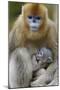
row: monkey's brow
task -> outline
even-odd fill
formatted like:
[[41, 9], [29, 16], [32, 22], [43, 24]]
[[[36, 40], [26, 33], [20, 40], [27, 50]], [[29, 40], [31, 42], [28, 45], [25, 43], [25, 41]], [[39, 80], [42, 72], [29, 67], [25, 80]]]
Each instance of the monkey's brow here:
[[32, 19], [34, 17], [32, 16], [28, 16], [29, 19]]
[[39, 16], [34, 17], [39, 20], [42, 19], [42, 18], [43, 17]]

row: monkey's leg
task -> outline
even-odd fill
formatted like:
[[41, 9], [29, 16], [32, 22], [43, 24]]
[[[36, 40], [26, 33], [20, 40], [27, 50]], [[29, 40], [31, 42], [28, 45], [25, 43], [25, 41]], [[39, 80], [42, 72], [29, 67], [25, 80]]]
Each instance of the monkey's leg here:
[[54, 72], [56, 71], [57, 67], [57, 62], [53, 62], [55, 63], [50, 64], [46, 70], [46, 72], [45, 72], [39, 76], [36, 80], [31, 83], [31, 86], [46, 86], [53, 80], [54, 76]]
[[56, 69], [56, 71], [54, 75], [54, 79], [47, 85], [50, 86], [55, 85], [53, 86], [58, 85], [59, 85], [59, 78], [58, 69]]
[[44, 68], [42, 68], [36, 72], [36, 76], [39, 77], [41, 76], [39, 75], [42, 75], [47, 72], [46, 71]]
[[36, 72], [36, 77], [34, 81], [32, 83], [31, 81], [31, 86], [46, 86], [45, 79], [48, 79], [46, 72], [47, 71], [43, 68], [41, 69], [40, 70]]
[[50, 64], [46, 70], [46, 72], [41, 75], [40, 74], [40, 78], [39, 76], [36, 81], [34, 81], [32, 85], [45, 86], [46, 86], [53, 80], [54, 76], [54, 72], [56, 71], [57, 67], [57, 62], [53, 62], [55, 63]]
[[32, 68], [31, 59], [29, 53], [28, 54], [27, 49], [23, 48], [19, 48], [15, 50], [11, 55], [9, 61], [9, 85], [10, 87], [8, 88], [13, 88], [24, 87], [28, 87], [31, 79], [32, 77]]
[[53, 86], [58, 85], [58, 82], [56, 77], [55, 79], [50, 82], [47, 86]]
[[[38, 73], [36, 74], [37, 75], [37, 77], [35, 81], [31, 82], [31, 86], [48, 86], [48, 83], [50, 83], [53, 80], [53, 77], [54, 75], [53, 75], [53, 72], [51, 73], [50, 72], [47, 72], [47, 70], [42, 69], [40, 71], [38, 71]], [[53, 70], [54, 72], [55, 70]], [[40, 76], [39, 76], [40, 73]], [[54, 68], [55, 69], [55, 68]]]

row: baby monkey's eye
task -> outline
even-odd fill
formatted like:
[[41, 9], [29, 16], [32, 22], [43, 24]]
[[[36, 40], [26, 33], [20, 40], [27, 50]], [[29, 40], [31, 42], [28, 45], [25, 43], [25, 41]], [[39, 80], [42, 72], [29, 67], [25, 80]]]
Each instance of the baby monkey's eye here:
[[28, 16], [29, 19], [32, 19], [32, 16]]
[[43, 17], [38, 16], [34, 17], [38, 20], [39, 20]]

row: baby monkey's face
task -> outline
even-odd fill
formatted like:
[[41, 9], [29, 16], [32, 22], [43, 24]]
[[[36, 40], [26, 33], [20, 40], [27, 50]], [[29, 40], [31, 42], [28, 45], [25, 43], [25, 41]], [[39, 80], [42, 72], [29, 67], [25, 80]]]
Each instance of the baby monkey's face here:
[[47, 66], [47, 64], [49, 64], [53, 62], [52, 59], [52, 54], [51, 50], [50, 50], [46, 48], [40, 48], [42, 49], [38, 49], [34, 55], [33, 54], [32, 61], [33, 71], [35, 71], [39, 69], [39, 68], [43, 68]]
[[46, 48], [40, 48], [42, 49], [38, 49], [36, 54], [36, 58], [37, 62], [47, 63], [51, 63], [52, 61], [52, 55], [51, 50], [50, 50]]

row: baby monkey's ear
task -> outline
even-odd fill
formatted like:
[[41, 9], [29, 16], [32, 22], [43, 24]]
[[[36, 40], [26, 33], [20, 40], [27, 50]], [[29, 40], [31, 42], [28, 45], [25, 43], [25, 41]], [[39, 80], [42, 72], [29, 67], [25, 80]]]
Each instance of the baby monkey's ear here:
[[47, 61], [48, 63], [52, 63], [53, 62], [52, 57], [48, 57]]

